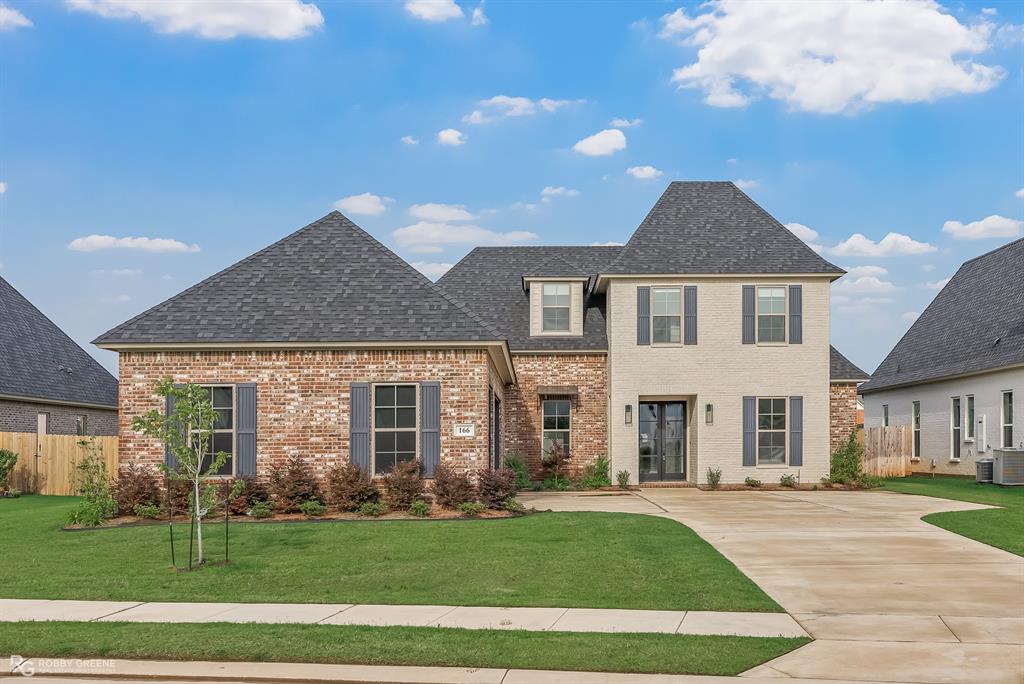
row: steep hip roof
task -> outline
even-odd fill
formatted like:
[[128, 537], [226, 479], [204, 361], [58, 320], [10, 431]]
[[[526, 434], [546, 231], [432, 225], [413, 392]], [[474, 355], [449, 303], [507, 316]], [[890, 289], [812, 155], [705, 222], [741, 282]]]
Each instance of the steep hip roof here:
[[601, 271], [601, 275], [648, 274], [823, 274], [839, 276], [845, 272], [822, 258], [751, 199], [731, 182], [699, 181], [674, 181], [668, 187], [622, 249], [617, 259]]
[[255, 343], [436, 342], [503, 341], [500, 335], [473, 313], [456, 302], [416, 270], [336, 210], [318, 220], [96, 338], [94, 344], [111, 347], [136, 344]]
[[0, 276], [0, 395], [76, 404], [82, 404], [117, 408], [117, 380], [92, 357], [71, 339], [4, 279]]
[[1024, 364], [1024, 239], [1020, 239], [964, 263], [879, 366], [869, 381], [858, 390], [865, 394], [889, 388]]
[[869, 379], [871, 376], [854, 364], [834, 347], [830, 345], [830, 379], [832, 382], [843, 381], [864, 381]]

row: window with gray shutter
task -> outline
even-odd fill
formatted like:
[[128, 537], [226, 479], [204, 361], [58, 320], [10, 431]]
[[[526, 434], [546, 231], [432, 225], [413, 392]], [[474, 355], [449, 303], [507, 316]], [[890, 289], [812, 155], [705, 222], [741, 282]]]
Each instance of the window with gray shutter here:
[[684, 286], [684, 330], [683, 341], [685, 345], [697, 345], [697, 286]]
[[802, 396], [790, 396], [790, 408], [789, 425], [790, 427], [789, 466], [802, 466], [802, 425], [803, 421], [802, 400]]
[[349, 454], [350, 462], [359, 466], [365, 474], [370, 474], [369, 414], [370, 408], [370, 383], [360, 382], [350, 384], [350, 397]]
[[742, 462], [743, 466], [756, 466], [757, 439], [756, 420], [757, 420], [756, 409], [756, 397], [750, 396], [743, 396], [743, 415], [742, 419], [743, 437], [743, 447]]
[[[169, 445], [165, 441], [165, 464], [170, 471], [177, 472], [178, 465], [176, 457], [172, 452]], [[174, 410], [175, 401], [174, 397], [169, 395], [165, 399], [165, 417], [169, 419]]]
[[235, 473], [237, 477], [256, 476], [256, 383], [245, 383], [236, 385], [236, 432]]
[[755, 344], [756, 320], [756, 313], [755, 309], [756, 305], [755, 289], [753, 285], [744, 285], [742, 288], [742, 344]]
[[421, 462], [421, 469], [424, 477], [432, 477], [440, 459], [440, 383], [435, 381], [421, 382], [421, 416], [420, 420]]
[[637, 345], [650, 345], [650, 286], [637, 287]]
[[789, 290], [789, 344], [802, 344], [802, 286], [798, 285], [790, 285]]

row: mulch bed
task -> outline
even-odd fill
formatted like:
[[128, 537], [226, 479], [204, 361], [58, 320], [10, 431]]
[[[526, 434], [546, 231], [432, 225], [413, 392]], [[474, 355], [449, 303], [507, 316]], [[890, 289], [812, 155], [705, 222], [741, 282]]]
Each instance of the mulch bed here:
[[706, 485], [698, 485], [697, 488], [703, 491], [800, 491], [856, 490], [863, 490], [868, 488], [851, 485], [833, 484], [828, 486], [817, 483], [805, 483], [792, 487], [787, 487], [776, 483], [766, 484], [754, 488], [744, 484], [722, 484], [717, 489], [713, 489]]

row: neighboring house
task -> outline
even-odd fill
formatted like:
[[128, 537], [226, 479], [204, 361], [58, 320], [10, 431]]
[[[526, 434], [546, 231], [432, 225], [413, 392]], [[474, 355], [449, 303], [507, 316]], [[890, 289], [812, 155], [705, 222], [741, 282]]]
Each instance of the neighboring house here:
[[859, 385], [867, 380], [870, 376], [850, 361], [834, 347], [830, 347], [830, 451], [834, 452], [839, 446], [847, 441], [851, 432], [863, 427], [863, 408], [860, 404], [857, 389]]
[[708, 468], [721, 470], [724, 482], [742, 482], [746, 476], [772, 482], [789, 473], [814, 482], [828, 473], [830, 445], [829, 285], [844, 272], [821, 258], [739, 190], [728, 182], [673, 182], [624, 247], [477, 247], [435, 285], [336, 211], [97, 338], [96, 345], [121, 352], [121, 458], [156, 463], [165, 457], [159, 444], [129, 431], [131, 418], [159, 404], [152, 384], [161, 377], [207, 385], [223, 419], [213, 447], [234, 454], [224, 473], [261, 474], [293, 455], [305, 457], [318, 469], [350, 459], [379, 476], [399, 461], [420, 458], [427, 478], [442, 459], [470, 472], [518, 454], [538, 473], [543, 452], [563, 444], [571, 454], [568, 467], [578, 473], [602, 455], [610, 457], [612, 474], [627, 470], [632, 481], [703, 481]]
[[4, 279], [0, 276], [0, 431], [46, 434], [117, 435], [117, 380]]
[[973, 475], [977, 458], [991, 457], [992, 448], [1024, 446], [1024, 292], [1024, 238], [965, 262], [879, 366], [869, 382], [859, 387], [865, 406], [865, 427], [912, 425], [912, 466], [914, 470]]

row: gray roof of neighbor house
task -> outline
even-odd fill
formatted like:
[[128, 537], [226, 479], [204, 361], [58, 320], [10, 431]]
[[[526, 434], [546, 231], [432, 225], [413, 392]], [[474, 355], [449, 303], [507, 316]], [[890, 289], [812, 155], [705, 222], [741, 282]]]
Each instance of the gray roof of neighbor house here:
[[848, 359], [833, 346], [830, 345], [830, 378], [833, 382], [838, 381], [864, 381], [869, 379], [870, 375], [865, 372]]
[[725, 181], [675, 181], [670, 184], [613, 262], [602, 270], [602, 275], [629, 274], [827, 274], [842, 275], [844, 271], [822, 258], [732, 183]]
[[117, 408], [118, 381], [92, 357], [70, 338], [4, 279], [0, 276], [0, 395]]
[[865, 394], [893, 387], [1024, 364], [1024, 239], [1020, 239], [964, 263], [879, 366], [868, 383], [861, 386], [859, 391]]
[[530, 337], [529, 293], [523, 290], [522, 277], [538, 272], [538, 266], [561, 264], [568, 272], [560, 275], [597, 274], [617, 255], [621, 247], [520, 246], [516, 247], [479, 247], [473, 250], [443, 276], [437, 283], [448, 293], [479, 314], [506, 337], [512, 351], [607, 350], [605, 319], [605, 296], [588, 290], [584, 295], [585, 307], [583, 335], [576, 337]]
[[99, 336], [93, 343], [106, 347], [122, 344], [277, 342], [335, 342], [502, 341], [497, 332], [339, 212], [335, 211]]

